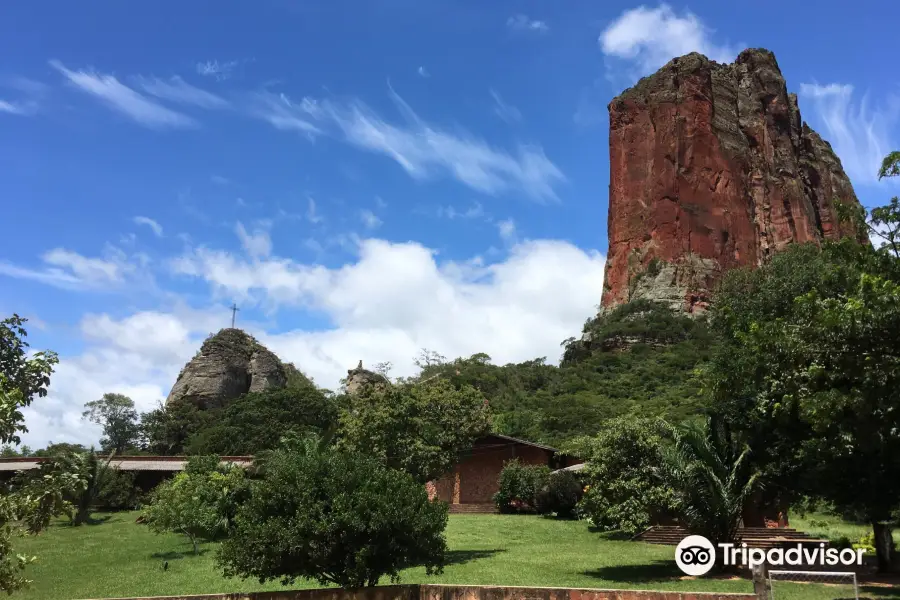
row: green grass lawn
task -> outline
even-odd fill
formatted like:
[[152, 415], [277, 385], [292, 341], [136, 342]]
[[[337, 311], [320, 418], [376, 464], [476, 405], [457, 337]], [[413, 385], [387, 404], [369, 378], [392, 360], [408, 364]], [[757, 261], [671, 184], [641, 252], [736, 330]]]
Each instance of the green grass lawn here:
[[[809, 533], [813, 537], [825, 539], [835, 539], [842, 536], [848, 537], [851, 541], [855, 542], [863, 536], [872, 533], [872, 525], [849, 523], [836, 516], [818, 513], [810, 513], [803, 516], [790, 515], [790, 527]], [[900, 545], [900, 530], [894, 530], [893, 535], [894, 540]]]
[[[502, 585], [750, 592], [752, 585], [744, 579], [684, 578], [674, 565], [673, 548], [611, 539], [607, 535], [590, 532], [584, 522], [566, 522], [530, 516], [481, 515], [451, 515], [447, 533], [451, 559], [442, 576], [427, 577], [421, 568], [403, 572], [403, 582]], [[37, 537], [20, 540], [16, 549], [39, 557], [27, 573], [34, 582], [28, 590], [15, 594], [14, 598], [51, 600], [208, 593], [279, 589], [279, 585], [223, 578], [214, 563], [215, 544], [203, 544], [201, 556], [194, 556], [186, 539], [176, 535], [156, 535], [134, 521], [138, 513], [96, 515], [102, 522], [77, 528], [59, 524]], [[777, 600], [829, 600], [852, 597], [847, 588], [780, 583]], [[865, 587], [865, 595], [872, 598], [900, 598], [899, 588]], [[315, 587], [314, 583], [299, 581], [290, 588]], [[167, 560], [170, 568], [164, 572], [161, 565]]]

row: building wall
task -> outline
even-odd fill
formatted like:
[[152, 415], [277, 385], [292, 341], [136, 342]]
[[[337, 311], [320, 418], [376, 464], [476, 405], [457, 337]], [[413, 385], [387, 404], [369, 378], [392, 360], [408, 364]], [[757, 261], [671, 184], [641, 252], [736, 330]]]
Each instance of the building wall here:
[[455, 468], [453, 472], [435, 482], [429, 482], [426, 486], [431, 498], [438, 498], [451, 504], [470, 503], [491, 503], [493, 496], [499, 489], [498, 480], [505, 462], [517, 457], [523, 464], [548, 465], [552, 455], [550, 451], [527, 445], [499, 441], [495, 443], [480, 443], [474, 447], [469, 457], [462, 460]]

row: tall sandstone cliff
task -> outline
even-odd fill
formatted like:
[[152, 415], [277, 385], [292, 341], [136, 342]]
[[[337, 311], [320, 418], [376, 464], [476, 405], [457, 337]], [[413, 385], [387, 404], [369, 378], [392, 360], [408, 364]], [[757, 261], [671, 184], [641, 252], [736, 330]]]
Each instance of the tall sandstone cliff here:
[[285, 388], [289, 370], [277, 356], [248, 334], [238, 329], [229, 328], [222, 330], [205, 341], [197, 354], [181, 371], [166, 400], [166, 406], [189, 401], [202, 410], [224, 407], [232, 400], [246, 393]]
[[606, 308], [638, 297], [651, 298], [692, 313], [708, 306], [710, 292], [724, 271], [738, 266], [759, 265], [791, 243], [816, 242], [854, 234], [851, 228], [837, 220], [834, 201], [858, 203], [850, 182], [831, 146], [801, 120], [796, 94], [790, 94], [773, 53], [763, 49], [747, 49], [731, 64], [718, 64], [695, 52], [675, 59], [610, 102], [610, 177], [608, 233], [609, 245], [602, 305]]

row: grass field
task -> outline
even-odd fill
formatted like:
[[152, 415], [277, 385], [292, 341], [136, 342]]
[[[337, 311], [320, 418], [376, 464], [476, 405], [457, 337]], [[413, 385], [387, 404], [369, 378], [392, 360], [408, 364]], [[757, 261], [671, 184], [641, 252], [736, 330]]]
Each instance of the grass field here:
[[[590, 532], [584, 522], [570, 522], [527, 516], [477, 515], [451, 515], [447, 535], [451, 559], [442, 576], [426, 577], [422, 568], [403, 572], [403, 582], [502, 585], [750, 592], [753, 588], [747, 580], [715, 578], [685, 579], [673, 564], [673, 548], [612, 539], [607, 535]], [[134, 522], [138, 513], [97, 514], [98, 523], [77, 528], [58, 524], [38, 537], [22, 539], [17, 545], [17, 550], [37, 555], [39, 561], [28, 570], [34, 582], [29, 590], [15, 594], [13, 598], [51, 600], [208, 593], [279, 589], [279, 585], [223, 578], [214, 563], [215, 544], [202, 545], [202, 555], [194, 556], [186, 539], [176, 535], [156, 535]], [[830, 600], [853, 597], [845, 587], [780, 583], [778, 600]], [[869, 598], [900, 598], [900, 588], [872, 587], [863, 589]], [[291, 588], [314, 587], [312, 582], [299, 581]], [[169, 562], [169, 569], [163, 572], [163, 561]]]

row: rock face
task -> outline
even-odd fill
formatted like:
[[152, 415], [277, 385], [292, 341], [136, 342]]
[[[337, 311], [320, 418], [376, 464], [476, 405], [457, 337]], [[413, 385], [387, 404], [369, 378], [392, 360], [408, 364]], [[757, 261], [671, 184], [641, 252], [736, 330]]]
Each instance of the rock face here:
[[390, 385], [390, 382], [382, 375], [364, 368], [360, 360], [358, 366], [354, 369], [349, 369], [345, 385], [346, 392], [349, 394], [355, 394], [365, 387], [372, 385]]
[[831, 146], [801, 120], [796, 94], [789, 94], [773, 53], [760, 48], [742, 51], [734, 64], [718, 64], [697, 53], [678, 57], [610, 102], [610, 179], [608, 234], [609, 244], [602, 307], [608, 307], [640, 297], [661, 301], [675, 308], [693, 312], [706, 308], [711, 290], [725, 270], [744, 265], [758, 266], [791, 243], [816, 242], [854, 234], [853, 228], [837, 221], [835, 201], [859, 204], [853, 188]]
[[276, 355], [257, 342], [253, 337], [238, 329], [227, 328], [208, 338], [203, 344], [198, 354], [183, 368], [166, 400], [166, 406], [174, 403], [189, 402], [202, 409], [218, 408], [224, 406], [230, 401], [245, 393], [284, 388], [288, 379], [285, 366]]

